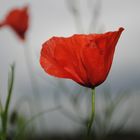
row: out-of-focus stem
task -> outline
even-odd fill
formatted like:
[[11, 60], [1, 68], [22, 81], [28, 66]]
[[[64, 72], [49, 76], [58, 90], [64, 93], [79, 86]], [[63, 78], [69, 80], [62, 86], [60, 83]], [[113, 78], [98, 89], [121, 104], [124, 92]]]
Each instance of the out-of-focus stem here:
[[24, 51], [25, 63], [26, 63], [28, 74], [30, 77], [31, 86], [33, 91], [33, 94], [36, 96], [38, 96], [39, 92], [38, 87], [36, 83], [36, 79], [34, 75], [35, 68], [34, 70], [33, 65], [31, 54], [32, 56], [30, 48], [27, 47], [29, 47], [26, 42], [23, 49], [24, 49]]
[[80, 3], [78, 2], [80, 1], [74, 0], [66, 0], [69, 10], [72, 15], [74, 19], [75, 25], [78, 32], [79, 33], [84, 33], [84, 28], [82, 22], [81, 15], [80, 17], [80, 12], [78, 7]]
[[100, 16], [101, 10], [101, 0], [96, 0], [96, 2], [94, 6], [93, 7], [92, 12], [92, 16], [88, 31], [88, 33], [92, 33], [95, 32], [98, 24], [98, 20]]
[[87, 139], [89, 140], [92, 126], [94, 120], [95, 112], [95, 89], [96, 88], [92, 89], [92, 102], [91, 115], [89, 119], [89, 120], [87, 127]]
[[3, 111], [3, 108], [1, 100], [1, 93], [0, 96], [0, 116]]
[[12, 94], [14, 81], [15, 69], [15, 65], [14, 63], [11, 67], [11, 72], [9, 76], [7, 77], [9, 78], [8, 81], [8, 95], [6, 101], [5, 107], [3, 112], [2, 113], [2, 140], [6, 140], [7, 134], [7, 129], [8, 115], [9, 108]]
[[1, 102], [1, 98], [0, 100], [0, 115], [3, 111], [3, 107]]
[[[40, 100], [41, 100], [41, 98], [39, 94], [40, 92], [39, 93], [39, 88], [36, 77], [35, 73], [35, 69], [33, 65], [34, 62], [32, 58], [32, 52], [30, 46], [29, 47], [26, 41], [25, 44], [25, 45], [23, 49], [24, 49], [24, 53], [25, 61], [27, 69], [28, 75], [29, 75], [29, 79], [31, 83], [31, 86], [33, 94], [35, 106], [37, 108], [32, 109], [34, 113], [34, 110], [36, 113], [36, 110], [40, 110], [42, 108], [42, 104]], [[43, 119], [42, 117], [41, 124], [42, 125], [44, 125]]]

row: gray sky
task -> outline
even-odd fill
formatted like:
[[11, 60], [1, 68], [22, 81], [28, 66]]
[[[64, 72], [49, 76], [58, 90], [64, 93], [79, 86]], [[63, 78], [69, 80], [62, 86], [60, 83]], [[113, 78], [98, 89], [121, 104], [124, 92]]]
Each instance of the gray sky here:
[[[18, 40], [15, 34], [8, 28], [4, 28], [0, 30], [0, 87], [3, 93], [7, 92], [6, 91], [6, 87], [8, 67], [13, 61], [16, 61], [16, 70], [15, 97], [20, 97], [23, 93], [27, 93], [31, 92], [30, 80], [26, 66], [24, 56], [24, 47], [30, 47], [32, 55], [33, 64], [35, 71], [37, 75], [36, 78], [40, 88], [44, 93], [47, 87], [51, 86], [49, 79], [55, 81], [54, 78], [47, 76], [44, 72], [40, 67], [38, 63], [41, 48], [41, 44], [48, 39], [53, 36], [69, 36], [73, 34], [77, 33], [73, 19], [72, 15], [70, 14], [67, 6], [64, 0], [41, 0], [37, 1], [33, 0], [19, 0], [21, 1], [13, 0], [0, 0], [0, 19], [3, 19], [4, 15], [12, 8], [29, 4], [30, 8], [30, 17], [31, 15], [30, 24], [30, 28], [28, 32], [28, 40], [26, 44], [24, 44]], [[128, 88], [135, 91], [139, 91], [140, 83], [140, 61], [139, 63], [140, 55], [140, 38], [139, 40], [140, 30], [139, 26], [140, 24], [140, 16], [137, 14], [140, 13], [140, 0], [102, 0], [101, 11], [99, 19], [99, 25], [101, 25], [105, 31], [116, 30], [120, 27], [124, 27], [125, 29], [118, 43], [111, 71], [107, 80], [101, 87], [104, 85], [111, 85], [111, 88], [119, 90]], [[79, 0], [80, 2], [79, 8], [81, 11], [81, 16], [84, 27], [86, 30], [90, 22], [91, 18], [91, 14], [86, 6], [86, 0]], [[91, 6], [94, 0], [88, 0], [91, 2]], [[5, 95], [2, 95], [2, 98], [5, 99]]]

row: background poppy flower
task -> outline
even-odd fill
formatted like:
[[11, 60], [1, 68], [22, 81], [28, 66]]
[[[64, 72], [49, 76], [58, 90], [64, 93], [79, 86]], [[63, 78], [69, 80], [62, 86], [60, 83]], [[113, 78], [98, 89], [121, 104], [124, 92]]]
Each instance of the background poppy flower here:
[[49, 74], [58, 77], [71, 79], [80, 84], [86, 87], [93, 88], [101, 84], [106, 78], [110, 70], [113, 58], [115, 47], [121, 34], [124, 29], [120, 27], [118, 31], [103, 33], [105, 34], [91, 34], [87, 35], [81, 34], [74, 35], [70, 37], [66, 38], [62, 37], [53, 37], [44, 43], [41, 51], [40, 62], [41, 65], [44, 70]]
[[28, 6], [24, 7], [21, 9], [15, 9], [11, 10], [4, 20], [1, 22], [0, 23], [0, 27], [2, 27], [6, 25], [6, 26], [10, 26], [16, 33], [20, 38], [24, 40], [25, 38], [25, 34], [28, 28], [28, 18], [29, 20], [28, 13], [28, 7], [26, 7]]

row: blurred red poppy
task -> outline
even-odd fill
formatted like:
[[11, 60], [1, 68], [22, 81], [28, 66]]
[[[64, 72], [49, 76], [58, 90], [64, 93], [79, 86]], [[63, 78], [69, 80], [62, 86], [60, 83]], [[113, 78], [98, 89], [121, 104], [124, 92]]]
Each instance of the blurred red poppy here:
[[6, 26], [10, 26], [23, 41], [25, 38], [25, 34], [28, 28], [28, 18], [29, 20], [28, 11], [28, 7], [26, 7], [28, 6], [24, 7], [21, 9], [16, 8], [16, 9], [11, 10], [6, 17], [1, 23], [0, 21], [0, 27]]
[[44, 43], [41, 51], [40, 62], [40, 63], [42, 67], [48, 74], [61, 78], [66, 78], [71, 79], [80, 84], [86, 87], [93, 88], [99, 85], [104, 82], [110, 70], [116, 45], [121, 34], [124, 29], [120, 27], [118, 31], [103, 33], [105, 34], [91, 34], [87, 35], [81, 34], [74, 35], [70, 37], [66, 38], [62, 37], [53, 37]]

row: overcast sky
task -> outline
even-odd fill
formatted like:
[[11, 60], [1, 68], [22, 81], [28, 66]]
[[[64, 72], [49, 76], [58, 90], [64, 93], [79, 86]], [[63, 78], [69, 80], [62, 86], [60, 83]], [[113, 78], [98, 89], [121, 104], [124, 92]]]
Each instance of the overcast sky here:
[[[70, 36], [73, 34], [77, 33], [74, 22], [73, 17], [70, 13], [67, 5], [65, 0], [19, 0], [21, 1], [13, 0], [0, 0], [0, 20], [2, 20], [9, 10], [15, 7], [21, 7], [25, 5], [29, 5], [30, 23], [30, 27], [28, 33], [28, 40], [26, 44], [24, 44], [18, 40], [17, 36], [13, 32], [10, 28], [4, 28], [0, 30], [0, 86], [3, 93], [6, 92], [6, 87], [8, 67], [13, 61], [16, 61], [16, 92], [26, 93], [30, 92], [31, 88], [29, 81], [29, 77], [25, 62], [24, 55], [24, 47], [30, 47], [33, 55], [33, 65], [36, 70], [37, 75], [38, 82], [39, 80], [41, 90], [45, 90], [46, 85], [48, 77], [40, 67], [38, 63], [41, 48], [41, 44], [48, 39], [53, 36]], [[124, 27], [125, 29], [117, 45], [113, 64], [108, 79], [104, 85], [110, 84], [112, 88], [120, 90], [121, 89], [126, 89], [128, 88], [134, 90], [139, 91], [140, 83], [140, 35], [140, 15], [139, 17], [140, 9], [140, 0], [102, 0], [100, 15], [98, 23], [102, 27], [104, 31], [111, 31], [116, 30], [120, 27]], [[86, 0], [79, 0], [80, 2], [79, 8], [81, 11], [81, 17], [85, 31], [90, 23], [91, 18], [91, 14], [89, 9], [95, 1], [93, 0], [89, 0], [91, 4], [87, 9]]]

